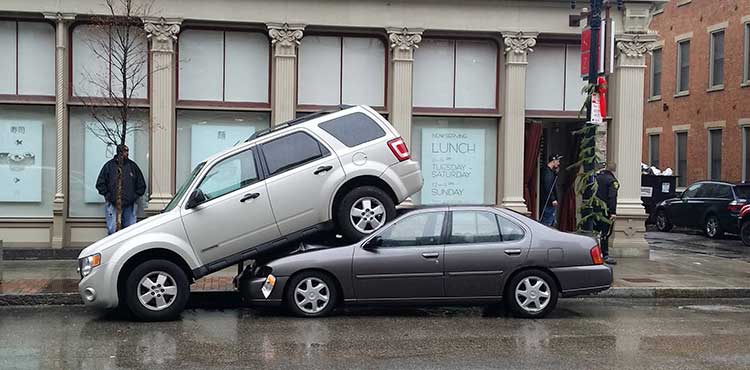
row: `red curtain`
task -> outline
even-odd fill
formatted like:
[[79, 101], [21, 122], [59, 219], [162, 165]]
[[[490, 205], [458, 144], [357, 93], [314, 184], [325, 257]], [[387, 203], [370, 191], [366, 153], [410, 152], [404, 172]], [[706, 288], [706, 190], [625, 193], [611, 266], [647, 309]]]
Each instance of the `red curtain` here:
[[[566, 171], [568, 181], [563, 187], [563, 196], [560, 202], [559, 209], [559, 223], [558, 228], [560, 231], [571, 232], [575, 231], [577, 222], [576, 221], [576, 200], [575, 183], [579, 169], [578, 167], [567, 170], [565, 162], [562, 166], [562, 170]], [[570, 147], [572, 147], [573, 156], [570, 157], [569, 164], [577, 160], [578, 156], [580, 141], [580, 135], [571, 135], [569, 142]]]
[[537, 163], [540, 147], [540, 142], [542, 134], [542, 128], [541, 123], [531, 122], [526, 124], [525, 130], [524, 157], [524, 199], [531, 214], [533, 219], [537, 219], [536, 192], [537, 194]]

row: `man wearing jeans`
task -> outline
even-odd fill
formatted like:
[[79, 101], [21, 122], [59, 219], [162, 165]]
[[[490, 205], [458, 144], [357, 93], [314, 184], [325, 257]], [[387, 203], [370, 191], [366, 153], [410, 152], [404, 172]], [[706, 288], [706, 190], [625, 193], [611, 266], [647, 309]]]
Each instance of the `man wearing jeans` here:
[[116, 214], [118, 167], [118, 158], [122, 158], [122, 189], [121, 198], [122, 206], [121, 223], [122, 229], [136, 223], [136, 201], [145, 193], [146, 187], [145, 181], [141, 171], [137, 164], [128, 158], [129, 148], [125, 145], [118, 145], [116, 155], [103, 166], [97, 179], [96, 185], [97, 191], [106, 199], [105, 214], [108, 234], [112, 234], [117, 231], [116, 218]]
[[541, 208], [542, 210], [542, 214], [540, 222], [545, 225], [552, 227], [554, 225], [556, 217], [556, 208], [558, 204], [556, 192], [556, 181], [562, 156], [558, 155], [550, 155], [548, 159], [547, 165], [542, 168], [541, 175], [541, 200], [544, 202]]

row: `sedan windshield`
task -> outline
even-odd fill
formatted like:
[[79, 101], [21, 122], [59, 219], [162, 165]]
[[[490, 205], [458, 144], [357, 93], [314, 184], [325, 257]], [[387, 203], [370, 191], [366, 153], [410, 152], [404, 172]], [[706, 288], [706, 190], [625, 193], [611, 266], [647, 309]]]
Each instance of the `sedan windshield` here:
[[166, 212], [172, 210], [183, 196], [202, 168], [205, 164], [205, 162], [200, 162], [195, 168], [190, 175], [180, 187], [177, 192], [172, 199], [163, 210], [162, 212]]

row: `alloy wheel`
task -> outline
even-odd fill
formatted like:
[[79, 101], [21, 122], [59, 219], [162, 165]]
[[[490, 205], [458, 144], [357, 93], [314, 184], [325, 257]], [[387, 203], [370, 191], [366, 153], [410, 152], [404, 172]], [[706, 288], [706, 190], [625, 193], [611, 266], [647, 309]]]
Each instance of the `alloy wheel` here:
[[657, 214], [656, 222], [657, 226], [657, 229], [662, 230], [664, 230], [666, 227], [666, 216], [661, 212]]
[[545, 309], [550, 301], [551, 291], [549, 286], [545, 280], [536, 276], [528, 276], [519, 282], [515, 290], [515, 297], [516, 301], [521, 308], [530, 313], [537, 313]]
[[140, 281], [138, 287], [138, 298], [141, 304], [146, 308], [153, 311], [160, 311], [170, 307], [177, 297], [177, 287], [174, 278], [168, 273], [161, 271], [156, 271], [145, 275]]
[[383, 204], [377, 199], [373, 197], [362, 197], [353, 203], [350, 213], [350, 221], [356, 230], [364, 234], [369, 234], [380, 228], [386, 222], [386, 213]]
[[706, 232], [707, 236], [712, 237], [713, 237], [717, 234], [718, 226], [718, 221], [714, 216], [710, 217], [709, 218], [706, 223]]
[[324, 310], [330, 302], [330, 289], [324, 281], [316, 277], [309, 277], [300, 281], [295, 288], [294, 295], [295, 304], [302, 312], [309, 314], [316, 314]]

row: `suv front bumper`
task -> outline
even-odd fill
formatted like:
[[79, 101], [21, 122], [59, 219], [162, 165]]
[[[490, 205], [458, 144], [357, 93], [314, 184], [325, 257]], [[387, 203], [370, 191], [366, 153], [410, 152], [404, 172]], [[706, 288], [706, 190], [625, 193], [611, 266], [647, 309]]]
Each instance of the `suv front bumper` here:
[[103, 264], [93, 269], [87, 276], [82, 278], [77, 286], [83, 302], [87, 306], [98, 308], [115, 308], [118, 304], [118, 300], [117, 289], [112, 287], [109, 283], [111, 281], [108, 272], [109, 264]]

